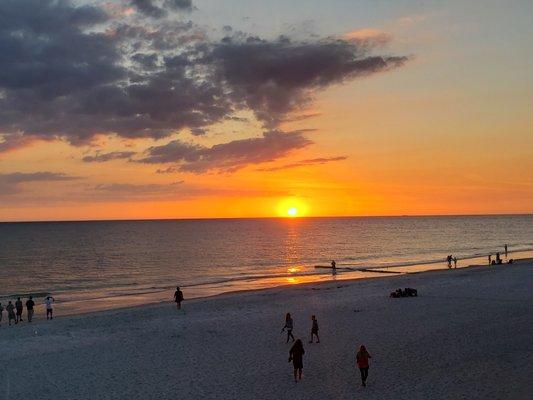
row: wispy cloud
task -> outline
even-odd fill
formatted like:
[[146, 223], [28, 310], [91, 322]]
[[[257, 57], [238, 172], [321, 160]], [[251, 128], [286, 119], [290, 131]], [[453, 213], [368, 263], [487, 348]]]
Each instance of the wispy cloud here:
[[309, 159], [303, 160], [296, 162], [273, 167], [261, 168], [257, 169], [257, 171], [276, 171], [289, 169], [301, 167], [306, 166], [319, 165], [328, 163], [333, 162], [346, 160], [348, 158], [345, 156], [337, 156], [339, 157], [319, 158]]
[[17, 193], [21, 191], [21, 185], [28, 183], [43, 182], [52, 182], [69, 181], [81, 179], [81, 177], [68, 175], [64, 173], [48, 172], [34, 172], [30, 173], [14, 172], [15, 173], [0, 174], [0, 196], [5, 195], [9, 195]]
[[122, 159], [129, 159], [136, 154], [136, 152], [130, 151], [123, 151], [121, 152], [98, 153], [92, 156], [86, 156], [81, 159], [85, 162], [105, 162], [113, 160]]

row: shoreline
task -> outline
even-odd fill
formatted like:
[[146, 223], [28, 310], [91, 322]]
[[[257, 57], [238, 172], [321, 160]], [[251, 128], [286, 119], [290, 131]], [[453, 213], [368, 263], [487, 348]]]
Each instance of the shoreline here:
[[[211, 301], [220, 298], [230, 298], [234, 296], [259, 294], [271, 291], [284, 291], [292, 289], [300, 289], [305, 290], [314, 285], [319, 287], [326, 286], [346, 285], [351, 286], [359, 282], [365, 282], [377, 280], [383, 280], [388, 281], [394, 278], [399, 278], [409, 275], [429, 275], [441, 273], [443, 274], [449, 271], [464, 271], [508, 266], [510, 264], [505, 263], [500, 265], [472, 264], [450, 269], [446, 267], [410, 271], [406, 272], [374, 275], [355, 278], [351, 277], [337, 279], [319, 280], [312, 280], [307, 282], [278, 284], [268, 287], [248, 288], [225, 291], [219, 293], [198, 297], [194, 297], [187, 299], [185, 291], [185, 299], [181, 306], [185, 307], [189, 304], [195, 304], [206, 301]], [[114, 307], [70, 313], [57, 313], [57, 304], [61, 305], [61, 303], [56, 303], [54, 310], [54, 319], [59, 319], [77, 317], [90, 316], [123, 311], [130, 311], [147, 309], [164, 305], [171, 305], [175, 303], [171, 300], [161, 300], [139, 304], [126, 305], [122, 307]], [[35, 325], [38, 321], [42, 322], [47, 320], [39, 317], [44, 317], [44, 307], [39, 304], [36, 308], [36, 312], [34, 318]], [[513, 265], [525, 264], [533, 262], [533, 257], [514, 259]], [[403, 266], [399, 267], [387, 267], [392, 269], [403, 268], [407, 268], [412, 266]], [[104, 301], [110, 299], [105, 297], [98, 300]], [[313, 290], [323, 290], [320, 288], [310, 288]], [[351, 271], [355, 273], [363, 271]], [[327, 278], [331, 278], [330, 274]]]

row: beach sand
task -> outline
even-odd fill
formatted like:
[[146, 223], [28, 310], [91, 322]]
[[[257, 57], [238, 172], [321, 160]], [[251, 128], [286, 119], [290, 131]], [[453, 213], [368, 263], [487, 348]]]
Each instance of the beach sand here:
[[[231, 294], [185, 302], [179, 313], [172, 302], [47, 320], [38, 314], [34, 322], [7, 327], [5, 312], [0, 331], [0, 371], [2, 378], [0, 399], [304, 399], [530, 399], [533, 391], [533, 260], [524, 260], [511, 265], [475, 267], [360, 280], [308, 284]], [[292, 380], [292, 364], [287, 362], [290, 345], [280, 331], [287, 311], [292, 313], [295, 324], [294, 336], [304, 339], [304, 378], [297, 384]], [[361, 387], [358, 370], [354, 366], [355, 350], [364, 343], [372, 356], [367, 388]], [[419, 298], [390, 299], [389, 293], [400, 286], [418, 288]], [[321, 344], [308, 344], [312, 313], [316, 314], [320, 327]]]

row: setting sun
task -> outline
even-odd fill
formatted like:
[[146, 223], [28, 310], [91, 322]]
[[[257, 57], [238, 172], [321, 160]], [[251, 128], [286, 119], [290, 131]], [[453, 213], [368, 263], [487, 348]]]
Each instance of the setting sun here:
[[297, 216], [298, 212], [297, 208], [293, 207], [292, 207], [287, 210], [287, 214], [291, 217], [293, 217]]

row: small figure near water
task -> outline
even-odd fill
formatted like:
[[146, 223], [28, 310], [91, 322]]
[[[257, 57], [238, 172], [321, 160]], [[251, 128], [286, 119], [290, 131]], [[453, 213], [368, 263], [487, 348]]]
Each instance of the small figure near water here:
[[337, 273], [336, 263], [335, 260], [333, 260], [331, 261], [332, 275], [336, 275]]
[[447, 264], [448, 268], [452, 268], [452, 255], [448, 255], [447, 258]]
[[55, 299], [51, 296], [47, 296], [44, 301], [46, 310], [46, 316], [47, 320], [50, 319], [50, 320], [53, 319], [53, 306], [55, 302]]
[[502, 264], [502, 261], [500, 257], [500, 253], [498, 253], [500, 252], [496, 253], [496, 264]]
[[309, 343], [314, 343], [314, 337], [315, 335], [317, 339], [317, 343], [320, 343], [319, 334], [319, 329], [317, 320], [315, 315], [310, 316], [312, 320], [311, 339]]
[[288, 343], [290, 338], [292, 338], [293, 343], [295, 340], [295, 339], [292, 333], [293, 329], [293, 320], [290, 313], [287, 313], [286, 316], [285, 320], [285, 324], [283, 328], [282, 329], [282, 333], [286, 328], [287, 330], [287, 339], [286, 343]]
[[297, 339], [291, 348], [289, 354], [289, 362], [293, 361], [294, 375], [294, 380], [296, 384], [299, 378], [300, 381], [302, 377], [303, 363], [303, 356], [305, 353], [301, 339]]
[[32, 322], [32, 318], [33, 318], [35, 302], [33, 301], [33, 297], [30, 295], [28, 300], [26, 301], [27, 315], [28, 322]]
[[454, 268], [457, 268], [457, 261], [458, 261], [457, 257], [454, 256], [453, 258]]
[[181, 309], [181, 303], [184, 299], [183, 292], [181, 291], [179, 286], [178, 285], [174, 294], [174, 300], [176, 303], [178, 311], [179, 310]]
[[1, 323], [3, 315], [4, 308], [0, 302], [0, 326], [1, 324]]
[[11, 320], [12, 320], [16, 321], [15, 310], [15, 306], [11, 303], [13, 302], [9, 301], [7, 307], [6, 305], [6, 310], [8, 314], [8, 320], [10, 327], [11, 325]]
[[20, 298], [19, 296], [15, 302], [16, 314], [15, 324], [18, 324], [19, 322], [23, 322], [22, 317], [23, 308], [23, 304]]
[[504, 246], [505, 256], [507, 259], [508, 253], [508, 245], [506, 244]]
[[366, 349], [365, 345], [361, 345], [359, 350], [356, 355], [356, 362], [359, 369], [360, 369], [362, 385], [364, 387], [366, 387], [366, 381], [368, 377], [369, 364], [369, 360], [371, 356]]
[[489, 265], [492, 265], [492, 256], [490, 253], [488, 256], [488, 261]]

